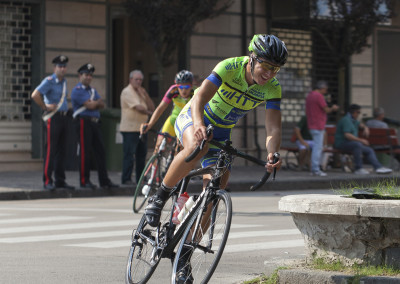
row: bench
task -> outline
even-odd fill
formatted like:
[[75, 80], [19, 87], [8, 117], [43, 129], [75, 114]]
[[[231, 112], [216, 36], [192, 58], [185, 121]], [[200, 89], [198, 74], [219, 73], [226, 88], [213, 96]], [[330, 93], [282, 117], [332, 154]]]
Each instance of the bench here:
[[[370, 132], [369, 136], [367, 139], [369, 142], [371, 147], [373, 148], [377, 155], [382, 154], [388, 155], [389, 159], [389, 167], [394, 170], [398, 170], [399, 164], [396, 159], [396, 155], [400, 155], [400, 149], [396, 128], [369, 128]], [[359, 136], [363, 138], [362, 133], [359, 133]]]
[[[379, 128], [369, 128], [370, 134], [367, 139], [374, 150], [377, 154], [387, 154], [390, 158], [390, 167], [398, 169], [398, 164], [395, 158], [395, 154], [400, 154], [400, 148], [397, 136], [396, 129], [392, 128], [385, 129]], [[347, 171], [352, 159], [351, 152], [346, 152], [333, 148], [336, 130], [336, 126], [332, 125], [326, 125], [325, 129], [327, 137], [327, 147], [324, 147], [323, 152], [339, 155], [340, 160], [340, 164], [343, 170]], [[297, 138], [294, 130], [290, 140], [293, 145], [288, 144], [281, 147], [281, 150], [287, 151], [284, 157], [286, 168], [291, 169], [296, 169], [298, 166], [298, 156], [299, 150], [295, 142]], [[361, 130], [359, 133], [359, 137], [363, 137]], [[399, 146], [399, 148], [393, 147], [394, 146]]]

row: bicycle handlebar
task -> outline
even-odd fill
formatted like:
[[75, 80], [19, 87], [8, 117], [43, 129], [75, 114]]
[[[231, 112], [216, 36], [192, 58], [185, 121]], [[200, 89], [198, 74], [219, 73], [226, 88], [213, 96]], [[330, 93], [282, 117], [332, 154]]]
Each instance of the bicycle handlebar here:
[[[255, 163], [261, 166], [265, 166], [267, 162], [264, 161], [237, 150], [237, 149], [229, 145], [225, 145], [212, 139], [209, 143], [223, 150], [232, 155], [234, 155], [245, 159]], [[195, 149], [189, 156], [185, 158], [185, 162], [189, 162], [195, 158], [203, 148], [207, 140], [204, 139]], [[261, 187], [268, 179], [271, 173], [267, 172], [263, 176], [258, 183], [250, 187], [250, 191], [254, 191]], [[210, 137], [214, 128], [211, 124], [206, 129], [207, 137]], [[279, 161], [280, 155], [278, 152], [275, 152], [273, 156], [273, 163], [277, 163]], [[275, 180], [276, 168], [274, 168], [273, 175], [273, 180]]]
[[[266, 172], [263, 177], [262, 177], [258, 183], [250, 187], [250, 191], [254, 191], [261, 187], [261, 186], [265, 184], [265, 183], [268, 179], [271, 174], [272, 173]], [[273, 156], [274, 156], [273, 163], [275, 163], [279, 161], [280, 155], [278, 152], [275, 152]], [[273, 175], [273, 180], [275, 180], [276, 170], [276, 168], [274, 168]]]

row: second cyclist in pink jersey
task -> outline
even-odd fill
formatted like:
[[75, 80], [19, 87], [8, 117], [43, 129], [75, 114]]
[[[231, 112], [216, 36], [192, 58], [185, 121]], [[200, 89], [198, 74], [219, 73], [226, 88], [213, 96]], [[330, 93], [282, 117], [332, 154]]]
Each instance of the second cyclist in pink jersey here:
[[[161, 102], [157, 107], [151, 117], [149, 122], [141, 125], [141, 133], [145, 133], [149, 131], [155, 124], [167, 108], [172, 101], [174, 106], [172, 111], [170, 115], [166, 120], [160, 132], [165, 132], [174, 137], [176, 137], [174, 127], [175, 121], [183, 107], [189, 102], [193, 95], [193, 75], [190, 71], [182, 70], [176, 74], [175, 80], [175, 84], [170, 86], [170, 87], [165, 94]], [[154, 152], [157, 152], [158, 148], [161, 143], [163, 136], [159, 135], [157, 140], [156, 145]]]

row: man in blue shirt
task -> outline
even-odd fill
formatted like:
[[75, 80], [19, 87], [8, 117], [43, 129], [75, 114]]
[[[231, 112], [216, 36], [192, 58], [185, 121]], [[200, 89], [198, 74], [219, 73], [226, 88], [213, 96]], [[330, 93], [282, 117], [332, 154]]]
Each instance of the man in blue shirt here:
[[108, 176], [105, 157], [105, 148], [100, 127], [100, 114], [99, 109], [103, 109], [105, 105], [97, 91], [90, 86], [95, 69], [92, 64], [88, 63], [82, 66], [78, 69], [79, 77], [79, 82], [73, 89], [71, 93], [71, 99], [74, 112], [75, 124], [79, 139], [78, 143], [79, 165], [80, 174], [79, 179], [81, 188], [88, 188], [93, 190], [97, 188], [90, 180], [90, 159], [92, 152], [97, 164], [98, 177], [100, 188], [107, 189], [119, 186], [112, 183]]
[[[68, 110], [66, 81], [64, 77], [67, 69], [68, 56], [60, 55], [53, 59], [54, 69], [54, 73], [50, 76], [46, 77], [41, 83], [33, 92], [31, 96], [34, 101], [40, 106], [44, 113], [43, 118], [45, 125], [45, 141], [44, 161], [43, 180], [45, 189], [52, 191], [58, 188], [75, 189], [65, 182], [65, 164], [66, 142], [67, 138], [66, 136], [68, 123], [67, 112]], [[54, 184], [52, 176], [54, 170]]]

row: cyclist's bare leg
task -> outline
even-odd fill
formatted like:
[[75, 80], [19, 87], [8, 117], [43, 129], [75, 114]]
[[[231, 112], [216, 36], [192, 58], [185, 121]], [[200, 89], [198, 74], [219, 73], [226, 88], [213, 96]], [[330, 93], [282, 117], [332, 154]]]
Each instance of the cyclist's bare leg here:
[[169, 195], [175, 185], [191, 171], [202, 156], [206, 154], [208, 150], [208, 144], [206, 144], [203, 150], [191, 161], [189, 163], [185, 162], [185, 158], [193, 152], [197, 145], [193, 133], [193, 127], [191, 126], [185, 130], [183, 137], [183, 143], [185, 147], [173, 160], [160, 187], [155, 195], [149, 199], [149, 203], [145, 209], [146, 219], [150, 226], [154, 227], [158, 225], [162, 209], [169, 197]]
[[197, 145], [194, 137], [193, 130], [193, 126], [189, 126], [184, 132], [183, 135], [183, 142], [184, 148], [176, 156], [172, 162], [167, 172], [163, 182], [166, 187], [173, 187], [193, 169], [201, 158], [203, 156], [207, 153], [208, 149], [208, 144], [206, 144], [203, 150], [191, 161], [189, 163], [185, 162], [185, 158], [189, 156], [193, 152]]

